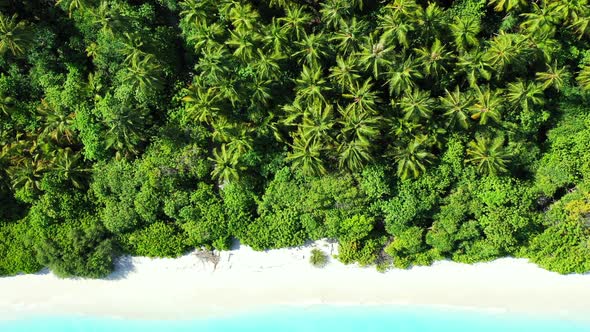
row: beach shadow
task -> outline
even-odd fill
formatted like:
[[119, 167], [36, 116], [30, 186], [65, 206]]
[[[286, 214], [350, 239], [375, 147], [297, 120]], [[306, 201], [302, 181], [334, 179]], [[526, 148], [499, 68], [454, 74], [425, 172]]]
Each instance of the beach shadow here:
[[135, 266], [134, 268], [132, 257], [130, 256], [120, 256], [115, 262], [115, 266], [114, 271], [104, 279], [109, 280], [116, 280], [125, 279], [131, 272], [135, 271]]

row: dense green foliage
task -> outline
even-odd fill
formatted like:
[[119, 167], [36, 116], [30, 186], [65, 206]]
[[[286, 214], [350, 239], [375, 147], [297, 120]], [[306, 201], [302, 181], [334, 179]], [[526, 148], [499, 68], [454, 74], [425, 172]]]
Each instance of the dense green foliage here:
[[562, 273], [590, 271], [590, 1], [584, 0], [503, 1], [499, 0], [94, 0], [10, 1], [0, 3], [0, 275], [35, 272], [46, 265], [61, 276], [101, 277], [109, 274], [118, 255], [177, 256], [195, 247], [227, 249], [235, 238], [257, 250], [302, 245], [307, 241], [327, 237], [340, 242], [339, 261], [377, 266], [382, 269], [423, 264], [446, 258], [469, 263], [507, 256], [526, 257], [544, 267]]

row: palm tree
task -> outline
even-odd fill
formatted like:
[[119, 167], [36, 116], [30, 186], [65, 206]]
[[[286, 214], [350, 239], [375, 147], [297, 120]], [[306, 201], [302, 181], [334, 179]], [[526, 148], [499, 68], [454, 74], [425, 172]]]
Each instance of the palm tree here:
[[302, 61], [304, 59], [306, 64], [312, 66], [317, 65], [322, 57], [326, 56], [327, 52], [325, 47], [327, 43], [322, 33], [314, 34], [309, 34], [304, 33], [304, 38], [294, 43], [300, 49], [294, 53], [293, 52], [293, 56], [301, 57]]
[[285, 158], [292, 163], [293, 167], [301, 170], [304, 175], [312, 175], [310, 176], [325, 174], [326, 172], [321, 156], [322, 147], [320, 142], [316, 140], [311, 140], [300, 135], [298, 135], [293, 139], [292, 152]]
[[130, 64], [126, 69], [125, 81], [131, 83], [133, 87], [144, 93], [148, 93], [158, 89], [162, 86], [161, 77], [161, 67], [153, 55], [147, 54], [141, 58], [137, 57], [132, 57]]
[[387, 74], [389, 77], [388, 81], [390, 94], [400, 95], [402, 92], [407, 91], [415, 87], [415, 80], [423, 77], [422, 73], [418, 68], [419, 64], [410, 56], [404, 58], [403, 62], [394, 64], [390, 70]]
[[571, 23], [570, 27], [574, 29], [578, 36], [578, 39], [582, 39], [586, 35], [590, 34], [590, 14], [586, 13], [584, 14], [575, 14]]
[[430, 96], [430, 92], [417, 89], [415, 89], [410, 92], [405, 93], [401, 100], [399, 104], [406, 120], [418, 121], [421, 118], [428, 119], [432, 116], [432, 112], [434, 107], [434, 100]]
[[506, 165], [509, 161], [510, 155], [503, 146], [504, 140], [502, 137], [498, 137], [492, 140], [491, 139], [478, 136], [475, 141], [471, 141], [468, 145], [467, 154], [470, 158], [466, 160], [466, 161], [477, 165], [477, 169], [481, 174], [494, 175], [508, 171]]
[[351, 111], [359, 113], [377, 113], [377, 103], [379, 100], [378, 93], [372, 90], [371, 80], [369, 77], [361, 86], [356, 82], [348, 87], [348, 93], [342, 95], [346, 98], [352, 99], [352, 103], [347, 107], [347, 111]]
[[544, 5], [540, 6], [536, 3], [532, 2], [533, 11], [521, 14], [521, 16], [525, 18], [525, 22], [521, 23], [521, 28], [531, 35], [542, 36], [543, 38], [552, 37], [555, 35], [556, 29], [560, 21], [559, 12], [555, 11], [553, 6]]
[[81, 163], [81, 154], [74, 152], [69, 148], [66, 148], [59, 151], [52, 161], [51, 169], [55, 171], [65, 180], [72, 184], [74, 187], [79, 189], [83, 187], [85, 173], [86, 175], [90, 170], [83, 167]]
[[328, 0], [320, 4], [321, 9], [320, 10], [322, 21], [327, 27], [333, 28], [337, 28], [340, 23], [346, 22], [342, 18], [349, 15], [351, 10], [351, 2], [347, 0]]
[[444, 21], [445, 14], [442, 8], [435, 2], [430, 2], [425, 10], [422, 11], [418, 19], [421, 26], [420, 30], [422, 37], [426, 40], [430, 41], [433, 37], [438, 38], [442, 37], [442, 33], [445, 29], [447, 25]]
[[339, 54], [348, 56], [359, 51], [361, 46], [362, 41], [361, 37], [365, 34], [368, 28], [367, 22], [363, 20], [357, 21], [357, 17], [353, 17], [350, 21], [341, 19], [339, 23], [340, 29], [328, 40], [331, 42], [336, 42], [336, 48], [339, 52]]
[[42, 136], [49, 137], [58, 143], [62, 143], [73, 144], [76, 140], [75, 136], [76, 136], [74, 129], [75, 119], [74, 121], [75, 114], [52, 106], [43, 98], [40, 105], [36, 108], [40, 116], [40, 119], [43, 124]]
[[364, 67], [365, 71], [371, 69], [375, 79], [377, 79], [382, 69], [383, 68], [391, 64], [391, 61], [385, 57], [394, 49], [391, 47], [386, 47], [382, 41], [374, 42], [373, 38], [368, 38], [365, 42], [365, 46], [363, 50], [359, 54], [359, 64]]
[[507, 69], [509, 65], [518, 65], [522, 59], [522, 55], [526, 54], [527, 48], [524, 44], [525, 38], [523, 35], [509, 34], [502, 32], [493, 38], [489, 44], [489, 46], [485, 54], [485, 59], [490, 62], [500, 75]]
[[231, 149], [227, 149], [225, 144], [222, 144], [220, 149], [215, 148], [213, 151], [213, 158], [208, 159], [214, 163], [213, 171], [211, 172], [212, 178], [217, 179], [221, 183], [225, 183], [237, 180], [239, 179], [238, 168], [239, 159], [239, 155]]
[[28, 25], [25, 21], [18, 21], [18, 17], [16, 14], [9, 18], [9, 17], [0, 14], [0, 55], [5, 54], [9, 49], [13, 56], [20, 56], [24, 54], [26, 48], [30, 43], [32, 35]]
[[209, 24], [201, 23], [194, 26], [193, 32], [188, 36], [187, 40], [194, 45], [194, 48], [197, 53], [203, 53], [203, 51], [207, 51], [206, 55], [210, 55], [211, 52], [223, 52], [224, 50], [219, 50], [220, 45], [217, 41], [221, 36], [225, 34], [225, 27], [217, 22]]
[[339, 111], [341, 115], [341, 118], [338, 122], [342, 127], [337, 138], [341, 141], [356, 141], [369, 143], [377, 138], [380, 132], [379, 128], [383, 120], [381, 117], [366, 113], [355, 112], [352, 110], [344, 110], [340, 108]]
[[395, 0], [387, 4], [385, 8], [395, 17], [399, 19], [403, 18], [414, 17], [415, 18], [420, 15], [423, 10], [421, 6], [417, 4], [415, 0]]
[[354, 57], [350, 57], [344, 58], [339, 55], [336, 58], [336, 66], [329, 69], [331, 73], [329, 77], [339, 86], [342, 92], [346, 87], [353, 85], [360, 77], [360, 76], [356, 67], [356, 62]]
[[585, 91], [590, 91], [590, 65], [585, 65], [579, 73], [576, 79], [578, 82], [581, 88]]
[[515, 83], [510, 83], [507, 85], [508, 91], [507, 95], [508, 99], [513, 105], [522, 107], [523, 111], [528, 111], [532, 109], [532, 107], [537, 106], [543, 105], [545, 103], [543, 89], [542, 85], [532, 82], [519, 80]]
[[443, 96], [439, 97], [442, 107], [445, 112], [443, 115], [448, 118], [447, 126], [450, 127], [459, 126], [465, 129], [469, 128], [468, 113], [473, 101], [468, 94], [463, 93], [459, 90], [459, 86], [456, 86], [454, 91], [452, 92], [445, 90], [446, 94]]
[[180, 14], [181, 19], [188, 24], [197, 24], [206, 23], [207, 19], [212, 8], [210, 1], [196, 0], [185, 0], [178, 3], [181, 9]]
[[4, 114], [6, 116], [10, 116], [10, 114], [14, 107], [15, 102], [14, 98], [0, 94], [0, 113]]
[[284, 58], [284, 57], [275, 53], [269, 55], [265, 53], [262, 49], [257, 49], [258, 59], [252, 64], [254, 71], [255, 69], [256, 74], [259, 79], [276, 79], [280, 72], [281, 68], [278, 62]]
[[287, 38], [287, 34], [275, 17], [273, 17], [271, 23], [266, 27], [260, 30], [265, 32], [262, 39], [266, 49], [270, 49], [275, 54], [281, 54], [283, 48], [286, 44]]
[[500, 11], [505, 11], [507, 12], [513, 9], [517, 9], [528, 4], [526, 0], [488, 0], [488, 3], [491, 7], [491, 5], [495, 5], [493, 10]]
[[430, 163], [434, 157], [432, 153], [428, 151], [424, 144], [427, 140], [427, 136], [418, 136], [411, 141], [407, 146], [403, 147], [399, 146], [394, 149], [393, 154], [394, 159], [397, 164], [397, 175], [403, 180], [411, 177], [415, 178], [417, 177], [426, 170], [426, 165]]
[[434, 77], [438, 77], [446, 71], [445, 66], [450, 59], [451, 53], [447, 51], [438, 38], [434, 42], [430, 48], [424, 47], [415, 50], [418, 56], [418, 62], [421, 63], [426, 73], [427, 74]]
[[56, 2], [56, 6], [62, 5], [63, 6], [67, 8], [70, 18], [72, 13], [75, 10], [83, 10], [89, 7], [90, 5], [89, 1], [87, 0], [57, 0]]
[[456, 47], [461, 51], [466, 51], [470, 48], [479, 46], [479, 41], [477, 36], [480, 32], [481, 28], [480, 23], [476, 18], [455, 17], [454, 22], [449, 27], [453, 36]]
[[490, 64], [486, 59], [483, 53], [477, 50], [471, 52], [462, 54], [458, 57], [458, 61], [457, 66], [466, 74], [467, 80], [471, 87], [476, 87], [479, 79], [482, 78], [486, 80], [490, 80], [492, 75], [492, 68]]
[[192, 84], [188, 89], [185, 89], [185, 95], [181, 100], [189, 105], [187, 110], [188, 116], [196, 121], [211, 124], [212, 120], [217, 116], [220, 110], [217, 103], [219, 98], [219, 96], [213, 88], [204, 89], [199, 86], [201, 84]]
[[305, 8], [302, 6], [296, 5], [292, 5], [287, 7], [285, 11], [285, 17], [280, 18], [279, 21], [283, 22], [282, 30], [288, 35], [295, 35], [297, 40], [299, 40], [301, 34], [305, 32], [305, 28], [311, 21], [311, 15], [305, 12]]
[[236, 30], [244, 32], [251, 32], [255, 30], [255, 24], [259, 19], [259, 15], [257, 11], [253, 9], [250, 4], [244, 4], [236, 2], [229, 11], [229, 19]]
[[239, 29], [234, 31], [230, 31], [230, 38], [224, 43], [234, 48], [233, 55], [240, 59], [245, 63], [248, 63], [254, 56], [254, 52], [256, 48], [256, 43], [260, 40], [260, 36], [250, 30], [245, 30]]
[[216, 44], [218, 45], [209, 45], [202, 50], [202, 54], [198, 62], [195, 66], [195, 70], [200, 72], [199, 76], [209, 82], [218, 82], [226, 77], [229, 70], [227, 63], [227, 59], [231, 57], [226, 53], [226, 48], [222, 45]]
[[255, 78], [252, 83], [252, 91], [250, 100], [252, 105], [260, 104], [261, 105], [267, 105], [268, 101], [272, 99], [270, 88], [272, 81], [270, 80], [264, 80]]
[[309, 67], [304, 64], [301, 74], [301, 78], [294, 80], [297, 84], [296, 93], [297, 91], [297, 98], [302, 99], [306, 101], [310, 104], [313, 103], [314, 99], [325, 101], [325, 99], [323, 95], [324, 91], [329, 90], [326, 80], [322, 77], [322, 70], [319, 66]]
[[560, 91], [566, 82], [570, 79], [569, 72], [565, 66], [560, 68], [559, 69], [557, 65], [557, 60], [551, 65], [547, 65], [547, 72], [536, 72], [536, 80], [542, 84], [543, 89], [546, 89], [553, 86], [556, 90]]
[[489, 87], [483, 89], [478, 86], [475, 90], [475, 103], [471, 107], [472, 114], [471, 119], [478, 120], [480, 124], [485, 125], [491, 120], [497, 123], [500, 123], [502, 104], [502, 99], [500, 90], [491, 91]]
[[35, 192], [40, 190], [41, 180], [47, 169], [46, 163], [37, 155], [30, 158], [23, 159], [23, 162], [9, 168], [8, 168], [7, 172], [11, 180], [13, 189], [24, 189], [29, 192]]
[[370, 153], [370, 148], [371, 146], [369, 142], [358, 139], [353, 139], [355, 140], [342, 142], [338, 147], [337, 151], [338, 151], [339, 168], [342, 169], [346, 168], [353, 172], [361, 170], [368, 162], [372, 161], [372, 157]]
[[329, 104], [324, 106], [320, 103], [316, 102], [308, 108], [304, 114], [303, 121], [299, 127], [301, 136], [310, 141], [318, 141], [324, 143], [331, 141], [330, 132], [334, 125], [334, 120], [333, 107]]
[[386, 43], [397, 43], [407, 50], [410, 46], [408, 35], [409, 36], [410, 32], [415, 31], [414, 20], [402, 17], [395, 12], [391, 11], [386, 11], [386, 15], [379, 15], [379, 29], [382, 31], [381, 40]]

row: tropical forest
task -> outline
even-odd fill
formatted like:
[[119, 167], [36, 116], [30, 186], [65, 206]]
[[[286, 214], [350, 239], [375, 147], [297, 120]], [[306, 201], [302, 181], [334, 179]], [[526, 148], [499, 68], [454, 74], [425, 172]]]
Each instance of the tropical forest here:
[[59, 276], [99, 278], [109, 275], [120, 256], [177, 257], [195, 249], [227, 250], [237, 241], [258, 250], [299, 246], [324, 237], [339, 244], [338, 261], [385, 270], [431, 264], [439, 260], [473, 263], [504, 257], [525, 258], [546, 269], [564, 274], [590, 272], [590, 0], [1, 0], [0, 5], [0, 275], [32, 273], [48, 268]]

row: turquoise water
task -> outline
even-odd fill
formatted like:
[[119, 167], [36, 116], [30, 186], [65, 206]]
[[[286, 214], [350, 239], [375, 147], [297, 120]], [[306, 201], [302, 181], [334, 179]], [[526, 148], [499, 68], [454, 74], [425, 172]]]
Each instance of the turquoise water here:
[[24, 320], [0, 321], [0, 332], [33, 332], [37, 331], [52, 332], [72, 332], [76, 331], [92, 332], [107, 331], [111, 332], [194, 331], [204, 332], [249, 331], [263, 332], [278, 331], [303, 331], [307, 332], [320, 331], [324, 332], [331, 331], [341, 332], [348, 331], [376, 331], [421, 332], [427, 331], [448, 332], [472, 331], [483, 332], [524, 332], [528, 331], [541, 332], [549, 331], [590, 332], [590, 323], [544, 318], [525, 317], [503, 314], [453, 310], [440, 310], [420, 308], [378, 307], [342, 307], [319, 306], [306, 308], [284, 308], [271, 311], [217, 318], [167, 321], [150, 321], [69, 317], [42, 317]]

